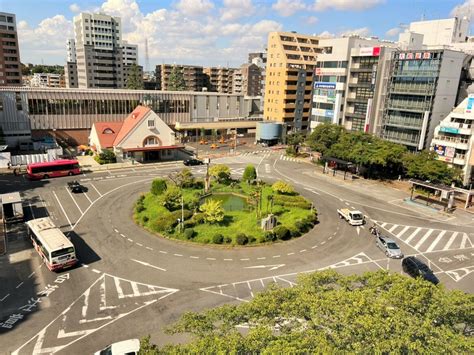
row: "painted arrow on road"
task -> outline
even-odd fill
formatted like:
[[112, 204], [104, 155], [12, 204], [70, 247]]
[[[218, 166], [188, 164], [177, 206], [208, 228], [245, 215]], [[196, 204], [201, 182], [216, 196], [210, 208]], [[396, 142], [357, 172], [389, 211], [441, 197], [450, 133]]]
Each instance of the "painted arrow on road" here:
[[269, 271], [275, 270], [280, 268], [286, 265], [287, 264], [277, 264], [273, 265], [260, 265], [245, 267], [243, 268], [250, 269], [260, 269], [269, 268]]
[[157, 269], [162, 271], [166, 271], [166, 269], [155, 266], [146, 262], [140, 261], [135, 259], [131, 259], [131, 260], [140, 264], [146, 266]]

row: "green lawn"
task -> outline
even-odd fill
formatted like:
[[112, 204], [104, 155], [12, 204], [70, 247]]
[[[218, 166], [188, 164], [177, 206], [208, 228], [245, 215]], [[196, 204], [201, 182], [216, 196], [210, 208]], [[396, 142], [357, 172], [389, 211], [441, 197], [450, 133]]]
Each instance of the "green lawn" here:
[[[142, 211], [135, 208], [134, 218], [136, 222], [151, 232], [171, 238], [191, 241], [201, 243], [215, 243], [214, 236], [220, 234], [224, 237], [223, 242], [216, 242], [220, 244], [234, 245], [238, 243], [236, 239], [238, 234], [245, 234], [248, 240], [245, 244], [258, 244], [280, 239], [275, 236], [271, 236], [260, 228], [260, 220], [257, 216], [255, 205], [248, 200], [249, 206], [246, 210], [225, 211], [224, 221], [215, 224], [203, 223], [196, 223], [192, 213], [198, 213], [197, 196], [203, 194], [203, 189], [187, 188], [182, 189], [185, 211], [185, 228], [194, 230], [194, 236], [190, 238], [189, 232], [183, 233], [182, 228], [177, 228], [177, 218], [181, 218], [181, 207], [174, 211], [170, 211], [163, 206], [163, 195], [156, 196], [150, 193], [144, 194]], [[298, 195], [287, 199], [302, 201], [306, 204], [305, 208], [273, 204], [272, 212], [277, 216], [278, 223], [292, 231], [292, 237], [297, 236], [294, 231], [299, 229], [296, 224], [309, 219], [316, 214], [308, 207], [310, 203]], [[256, 187], [242, 182], [238, 182], [228, 185], [213, 183], [211, 187], [211, 193], [233, 193], [240, 196], [248, 197], [255, 191]], [[263, 185], [262, 190], [262, 217], [266, 217], [271, 207], [267, 196], [275, 195], [270, 185]], [[297, 234], [304, 234], [307, 229]]]

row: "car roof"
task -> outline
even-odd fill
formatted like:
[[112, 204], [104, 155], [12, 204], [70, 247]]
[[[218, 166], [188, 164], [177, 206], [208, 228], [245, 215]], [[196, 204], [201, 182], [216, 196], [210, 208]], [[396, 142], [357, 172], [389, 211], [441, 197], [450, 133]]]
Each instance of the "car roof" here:
[[427, 267], [427, 265], [420, 260], [413, 256], [408, 257], [405, 259], [408, 259], [412, 261], [419, 267]]
[[386, 236], [380, 235], [379, 238], [383, 239], [386, 243], [390, 242], [394, 243], [398, 245], [395, 240], [392, 239]]
[[128, 339], [130, 340], [126, 340], [119, 342], [113, 343], [111, 347], [112, 347], [112, 353], [115, 354], [115, 353], [120, 354], [124, 354], [130, 352], [134, 352], [132, 351], [138, 352], [140, 348], [140, 343], [139, 339]]

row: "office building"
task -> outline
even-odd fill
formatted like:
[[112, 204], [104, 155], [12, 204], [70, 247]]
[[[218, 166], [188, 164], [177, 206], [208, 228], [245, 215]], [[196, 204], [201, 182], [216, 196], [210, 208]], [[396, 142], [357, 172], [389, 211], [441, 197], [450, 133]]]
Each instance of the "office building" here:
[[461, 73], [466, 54], [461, 52], [445, 49], [436, 50], [398, 51], [391, 53], [390, 67], [387, 74], [388, 80], [384, 96], [385, 100], [380, 130], [377, 132], [382, 138], [405, 145], [410, 149], [417, 150], [428, 148], [433, 137], [435, 128], [441, 120], [445, 118], [455, 105]]
[[[321, 52], [318, 56], [314, 72], [313, 79], [311, 117], [311, 129], [324, 122], [338, 124], [342, 124], [345, 117], [345, 94], [349, 80], [348, 78], [351, 56], [351, 49], [370, 47], [385, 45], [385, 43], [377, 39], [363, 38], [356, 36], [348, 36], [350, 37], [332, 38], [326, 38], [320, 39], [319, 44]], [[358, 113], [355, 113], [353, 105], [348, 105], [352, 108], [347, 113], [347, 123], [352, 118], [358, 118], [358, 115], [363, 115], [361, 107], [357, 107]], [[352, 73], [351, 82], [351, 86], [357, 85], [356, 71]], [[362, 75], [360, 84], [362, 85]]]
[[434, 131], [434, 136], [431, 142], [431, 147], [437, 154], [437, 159], [443, 161], [451, 166], [461, 169], [463, 173], [463, 186], [469, 186], [474, 183], [474, 95], [470, 95], [468, 98], [464, 99], [462, 103], [453, 109], [436, 127]]
[[309, 126], [311, 99], [311, 88], [313, 72], [316, 64], [317, 55], [320, 51], [318, 37], [304, 35], [293, 32], [270, 32], [268, 36], [268, 45], [265, 87], [264, 119], [279, 122], [284, 122], [288, 130], [293, 131], [307, 130]]
[[213, 129], [255, 128], [257, 119], [261, 119], [260, 98], [237, 95], [205, 92], [173, 92], [140, 90], [96, 89], [30, 88], [22, 87], [16, 88], [0, 87], [0, 125], [3, 129], [7, 144], [14, 146], [23, 141], [29, 141], [32, 137], [42, 137], [48, 134], [58, 137], [73, 144], [87, 144], [89, 132], [94, 122], [106, 121], [115, 122], [123, 120], [138, 104], [146, 105], [155, 111], [165, 123], [179, 131], [184, 135], [193, 134], [198, 135], [200, 128]]
[[345, 93], [344, 110], [342, 124], [346, 129], [353, 131], [361, 131], [369, 133], [377, 134], [380, 129], [381, 114], [383, 106], [383, 99], [387, 81], [387, 71], [390, 65], [391, 53], [396, 50], [394, 43], [387, 43], [371, 47], [351, 48], [350, 55], [347, 82]]
[[169, 83], [169, 77], [173, 69], [176, 68], [183, 73], [184, 80], [186, 85], [186, 91], [202, 91], [203, 88], [206, 87], [206, 78], [203, 72], [203, 67], [199, 66], [186, 65], [168, 64], [156, 65], [156, 86], [157, 90], [163, 90], [167, 92]]
[[413, 22], [409, 24], [408, 31], [424, 35], [423, 36], [423, 44], [427, 46], [440, 46], [466, 42], [469, 33], [470, 21], [467, 17], [460, 18], [454, 17], [455, 18], [432, 20]]
[[130, 44], [126, 41], [122, 41], [122, 46], [123, 64], [124, 66], [128, 66], [133, 65], [133, 64], [138, 65], [138, 45], [132, 44]]
[[121, 19], [103, 14], [96, 14], [82, 13], [74, 18], [75, 46], [77, 62], [77, 75], [79, 88], [124, 88], [124, 83], [122, 39], [122, 32]]
[[21, 86], [21, 69], [19, 49], [15, 14], [0, 12], [0, 86]]

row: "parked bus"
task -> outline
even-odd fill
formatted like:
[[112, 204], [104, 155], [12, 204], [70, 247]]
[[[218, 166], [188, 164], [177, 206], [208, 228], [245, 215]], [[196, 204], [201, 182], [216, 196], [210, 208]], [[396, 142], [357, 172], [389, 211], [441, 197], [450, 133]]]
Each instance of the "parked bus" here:
[[27, 174], [30, 179], [47, 179], [51, 177], [56, 177], [70, 175], [68, 176], [80, 174], [81, 172], [78, 161], [76, 160], [56, 160], [50, 162], [32, 163], [27, 166]]
[[34, 219], [27, 222], [29, 236], [31, 239], [34, 247], [44, 261], [49, 270], [54, 271], [71, 267], [77, 263], [77, 260], [74, 246], [70, 240], [62, 233], [60, 229], [56, 227], [50, 218], [44, 218]]

